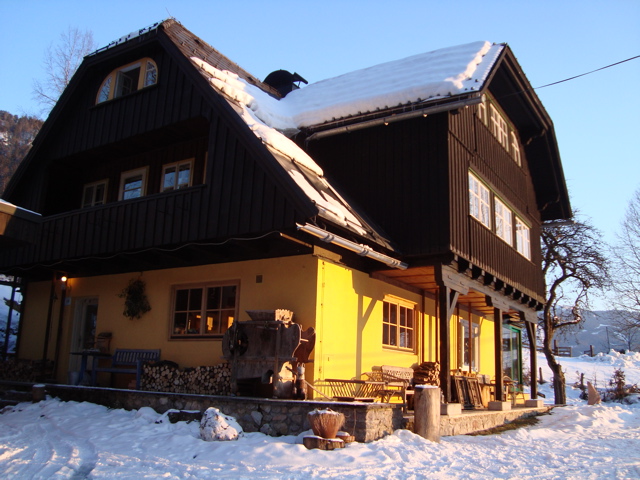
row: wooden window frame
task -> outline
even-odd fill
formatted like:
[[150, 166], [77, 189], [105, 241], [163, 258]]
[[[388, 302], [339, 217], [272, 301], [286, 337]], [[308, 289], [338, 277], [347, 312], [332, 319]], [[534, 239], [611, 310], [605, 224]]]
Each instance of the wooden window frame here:
[[[383, 301], [382, 330], [382, 344], [384, 348], [413, 353], [415, 350], [418, 330], [417, 329], [417, 315], [416, 304], [409, 301], [394, 297], [387, 296]], [[395, 320], [391, 316], [394, 309], [396, 313]], [[402, 312], [404, 312], [404, 325], [402, 325]], [[406, 314], [410, 311], [410, 315]]]
[[[146, 191], [148, 172], [148, 167], [142, 167], [140, 168], [126, 171], [122, 173], [120, 179], [119, 200], [129, 200], [146, 196]], [[138, 196], [129, 198], [124, 198], [125, 194], [125, 187], [127, 179], [134, 177], [139, 175], [143, 178], [141, 179], [142, 183], [140, 188], [142, 193]]]
[[513, 246], [514, 213], [507, 205], [494, 195], [494, 215], [495, 231], [496, 235], [508, 244], [508, 245]]
[[[472, 372], [478, 372], [480, 365], [480, 327], [479, 323], [474, 322], [470, 319], [465, 319], [459, 316], [458, 329], [458, 368], [463, 371]], [[465, 363], [465, 357], [470, 357], [471, 363]]]
[[511, 152], [513, 159], [518, 166], [521, 166], [521, 155], [520, 146], [517, 134], [514, 130], [510, 130], [511, 146]]
[[[193, 176], [194, 158], [189, 158], [191, 159], [187, 159], [163, 165], [162, 170], [160, 191], [167, 192], [190, 187], [193, 185]], [[189, 177], [188, 182], [185, 186], [180, 186], [180, 184], [177, 184], [179, 176], [180, 167], [185, 165], [189, 165]], [[166, 187], [165, 184], [166, 169], [176, 167], [176, 174], [174, 183], [172, 187]]]
[[523, 256], [529, 260], [531, 260], [531, 227], [524, 222], [517, 214], [515, 217], [516, 244], [515, 247], [518, 252]]
[[501, 145], [509, 152], [509, 128], [507, 122], [504, 117], [502, 113], [492, 104], [490, 104], [490, 116], [491, 130], [493, 134]]
[[483, 94], [482, 100], [478, 105], [477, 115], [483, 125], [488, 126], [487, 113], [487, 102]]
[[492, 228], [491, 204], [492, 192], [478, 177], [471, 172], [469, 172], [469, 211], [470, 215], [481, 223], [481, 224], [490, 229]]
[[[117, 68], [109, 73], [102, 82], [96, 96], [96, 105], [111, 100], [122, 97], [140, 90], [157, 84], [158, 76], [158, 67], [154, 60], [148, 57], [145, 57]], [[135, 87], [129, 92], [123, 93], [119, 93], [122, 80], [122, 74], [137, 68], [140, 69]], [[152, 71], [156, 73], [153, 76], [153, 82], [149, 82], [148, 74]]]
[[[170, 331], [168, 336], [172, 339], [186, 339], [221, 338], [234, 321], [238, 318], [240, 291], [240, 280], [221, 281], [179, 285], [173, 285], [171, 293], [171, 305], [169, 323]], [[207, 298], [208, 289], [221, 289], [220, 303], [223, 299], [222, 292], [226, 288], [234, 288], [234, 306], [230, 307], [219, 304], [219, 308], [211, 308], [207, 303]], [[187, 309], [177, 309], [178, 295], [183, 291], [188, 291]], [[206, 325], [214, 326], [214, 318], [206, 315], [213, 312], [219, 314], [218, 324], [220, 328], [215, 332], [208, 332]], [[195, 305], [190, 304], [192, 292], [201, 291], [199, 308]], [[199, 327], [190, 333], [189, 325], [193, 318]], [[178, 318], [184, 314], [184, 327]], [[226, 325], [223, 329], [223, 323], [226, 319]]]
[[[98, 181], [85, 184], [83, 190], [81, 202], [81, 208], [89, 208], [95, 206], [104, 205], [107, 201], [108, 183], [108, 179], [103, 179]], [[101, 184], [104, 188], [103, 189], [103, 197], [101, 202], [96, 202], [96, 187], [100, 186]], [[88, 203], [85, 202], [85, 197], [86, 199], [88, 189], [93, 189], [91, 196], [91, 201]]]

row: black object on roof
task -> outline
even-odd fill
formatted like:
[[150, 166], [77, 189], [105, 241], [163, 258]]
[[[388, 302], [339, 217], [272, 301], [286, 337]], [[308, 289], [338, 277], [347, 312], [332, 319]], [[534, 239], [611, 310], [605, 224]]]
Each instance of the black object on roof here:
[[300, 88], [299, 82], [302, 82], [308, 85], [308, 81], [296, 73], [291, 73], [285, 70], [276, 70], [268, 75], [264, 80], [264, 82], [274, 88], [284, 97], [293, 90]]

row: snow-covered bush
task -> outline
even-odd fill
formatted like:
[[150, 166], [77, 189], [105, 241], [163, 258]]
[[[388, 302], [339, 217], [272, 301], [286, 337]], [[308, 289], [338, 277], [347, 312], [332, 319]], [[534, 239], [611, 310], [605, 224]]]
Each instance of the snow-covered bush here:
[[200, 434], [202, 439], [206, 441], [221, 441], [236, 440], [244, 435], [241, 427], [233, 417], [225, 415], [216, 408], [210, 406], [204, 413], [200, 425]]

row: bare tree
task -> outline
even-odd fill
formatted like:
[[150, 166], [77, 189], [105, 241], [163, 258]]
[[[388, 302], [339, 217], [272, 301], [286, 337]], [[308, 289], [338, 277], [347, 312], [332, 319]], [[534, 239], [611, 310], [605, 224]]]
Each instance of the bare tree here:
[[566, 383], [562, 367], [553, 354], [553, 339], [556, 332], [581, 324], [583, 320], [582, 311], [589, 307], [589, 294], [593, 289], [603, 291], [608, 285], [608, 261], [604, 254], [606, 247], [598, 230], [585, 221], [575, 221], [575, 216], [573, 222], [543, 224], [542, 235], [543, 272], [547, 283], [547, 299], [540, 322], [543, 335], [542, 347], [549, 366], [553, 373], [553, 380], [555, 404], [566, 405]]
[[613, 293], [612, 302], [615, 308], [629, 312], [630, 320], [640, 327], [640, 188], [634, 194], [629, 204], [615, 245], [611, 252], [613, 271], [615, 275], [615, 281], [612, 285]]
[[66, 87], [85, 56], [96, 49], [96, 45], [92, 32], [88, 30], [82, 31], [74, 27], [68, 27], [67, 31], [61, 34], [59, 42], [55, 45], [50, 45], [46, 51], [44, 60], [45, 80], [35, 80], [33, 84], [33, 96], [43, 109], [43, 113], [47, 113], [51, 110]]
[[631, 312], [616, 310], [617, 315], [612, 323], [612, 333], [615, 338], [618, 345], [622, 344], [627, 351], [637, 351], [640, 346], [640, 325], [637, 318]]

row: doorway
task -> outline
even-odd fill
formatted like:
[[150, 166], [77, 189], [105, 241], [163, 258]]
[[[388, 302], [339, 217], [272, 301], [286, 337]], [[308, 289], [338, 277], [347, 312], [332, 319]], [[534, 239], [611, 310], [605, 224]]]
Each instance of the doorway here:
[[[77, 299], [76, 304], [71, 345], [70, 352], [77, 352], [94, 347], [96, 336], [96, 330], [98, 307], [98, 298], [96, 297]], [[80, 356], [76, 355], [70, 355], [69, 371], [79, 371], [81, 360]]]

